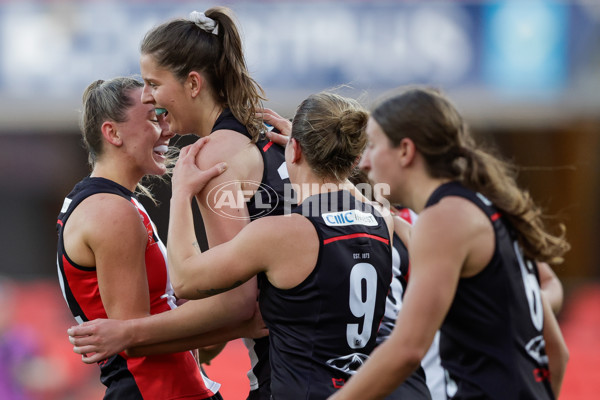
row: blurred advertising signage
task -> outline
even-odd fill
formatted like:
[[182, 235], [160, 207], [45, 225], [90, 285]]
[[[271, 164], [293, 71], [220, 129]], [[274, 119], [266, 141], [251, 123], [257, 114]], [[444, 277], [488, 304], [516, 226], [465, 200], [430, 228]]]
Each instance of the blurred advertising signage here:
[[566, 81], [568, 64], [567, 59], [569, 8], [566, 2], [561, 3], [545, 1], [505, 1], [485, 5], [482, 10], [483, 23], [482, 32], [483, 41], [482, 68], [482, 81], [489, 86], [507, 93], [527, 91], [540, 92], [560, 90]]
[[[560, 87], [566, 79], [567, 5], [539, 0], [476, 3], [468, 2], [354, 2], [349, 4], [341, 2], [278, 3], [274, 2], [238, 3], [231, 5], [239, 20], [251, 74], [266, 88], [288, 89], [307, 88], [321, 89], [346, 83], [361, 89], [381, 89], [409, 83], [430, 83], [447, 87], [487, 85], [493, 87], [535, 88]], [[212, 3], [89, 2], [4, 2], [0, 4], [0, 97], [29, 96], [78, 98], [88, 83], [95, 79], [138, 73], [139, 44], [145, 32], [153, 26], [174, 17], [186, 17], [192, 10], [206, 10]]]

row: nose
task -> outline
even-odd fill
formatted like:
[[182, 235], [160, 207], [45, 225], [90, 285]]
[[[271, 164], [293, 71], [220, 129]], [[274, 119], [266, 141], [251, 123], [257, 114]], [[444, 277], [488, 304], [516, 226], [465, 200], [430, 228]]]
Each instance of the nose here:
[[154, 103], [154, 99], [151, 93], [151, 88], [146, 84], [144, 84], [144, 86], [142, 90], [141, 98], [141, 102], [144, 104], [152, 104]]
[[369, 172], [370, 168], [370, 158], [369, 149], [366, 149], [363, 153], [359, 163], [359, 168], [365, 172]]
[[159, 121], [159, 125], [161, 129], [161, 136], [169, 139], [176, 135], [169, 129], [169, 125], [165, 120], [164, 115], [159, 115], [161, 116], [157, 116], [157, 117]]

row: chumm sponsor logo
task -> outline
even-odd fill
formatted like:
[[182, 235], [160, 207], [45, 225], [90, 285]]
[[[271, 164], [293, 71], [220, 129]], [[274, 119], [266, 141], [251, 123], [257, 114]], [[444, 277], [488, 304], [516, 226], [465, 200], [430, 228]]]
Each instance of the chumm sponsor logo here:
[[378, 225], [377, 221], [373, 215], [369, 213], [363, 212], [359, 210], [350, 210], [348, 211], [344, 211], [331, 213], [327, 213], [323, 214], [323, 218], [325, 222], [329, 226], [338, 226], [355, 225], [376, 226]]

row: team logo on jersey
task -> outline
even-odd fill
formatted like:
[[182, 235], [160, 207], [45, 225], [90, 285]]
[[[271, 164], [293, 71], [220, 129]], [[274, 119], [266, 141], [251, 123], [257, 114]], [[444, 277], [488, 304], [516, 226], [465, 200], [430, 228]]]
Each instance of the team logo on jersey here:
[[324, 213], [322, 217], [327, 226], [363, 225], [368, 226], [377, 226], [378, 224], [377, 220], [372, 214], [360, 211], [361, 210], [348, 210], [350, 211], [345, 211], [329, 213]]
[[353, 353], [348, 355], [328, 360], [326, 363], [327, 365], [344, 373], [351, 375], [355, 374], [358, 369], [365, 363], [368, 358], [368, 355], [361, 353]]
[[535, 360], [538, 364], [543, 365], [548, 365], [548, 357], [545, 353], [545, 341], [542, 335], [540, 335], [535, 337], [528, 342], [525, 347], [526, 352], [528, 353], [531, 358]]

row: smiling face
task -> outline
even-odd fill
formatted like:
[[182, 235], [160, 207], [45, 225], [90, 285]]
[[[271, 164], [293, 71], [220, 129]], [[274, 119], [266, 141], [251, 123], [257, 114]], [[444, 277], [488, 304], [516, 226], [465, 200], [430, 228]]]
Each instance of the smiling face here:
[[128, 159], [128, 164], [141, 175], [163, 175], [166, 171], [165, 160], [170, 138], [174, 136], [169, 130], [167, 124], [163, 121], [163, 117], [157, 117], [153, 105], [141, 103], [142, 87], [128, 93], [134, 103], [126, 112], [126, 120], [115, 124], [116, 129], [123, 142], [122, 147]]
[[141, 98], [144, 104], [152, 105], [157, 108], [164, 108], [166, 111], [163, 115], [171, 131], [177, 134], [183, 135], [191, 133], [195, 133], [195, 127], [189, 118], [195, 114], [190, 108], [192, 100], [185, 90], [185, 85], [180, 82], [170, 71], [157, 65], [153, 56], [149, 54], [145, 54], [141, 56], [140, 63], [141, 74], [144, 81], [144, 86]]

